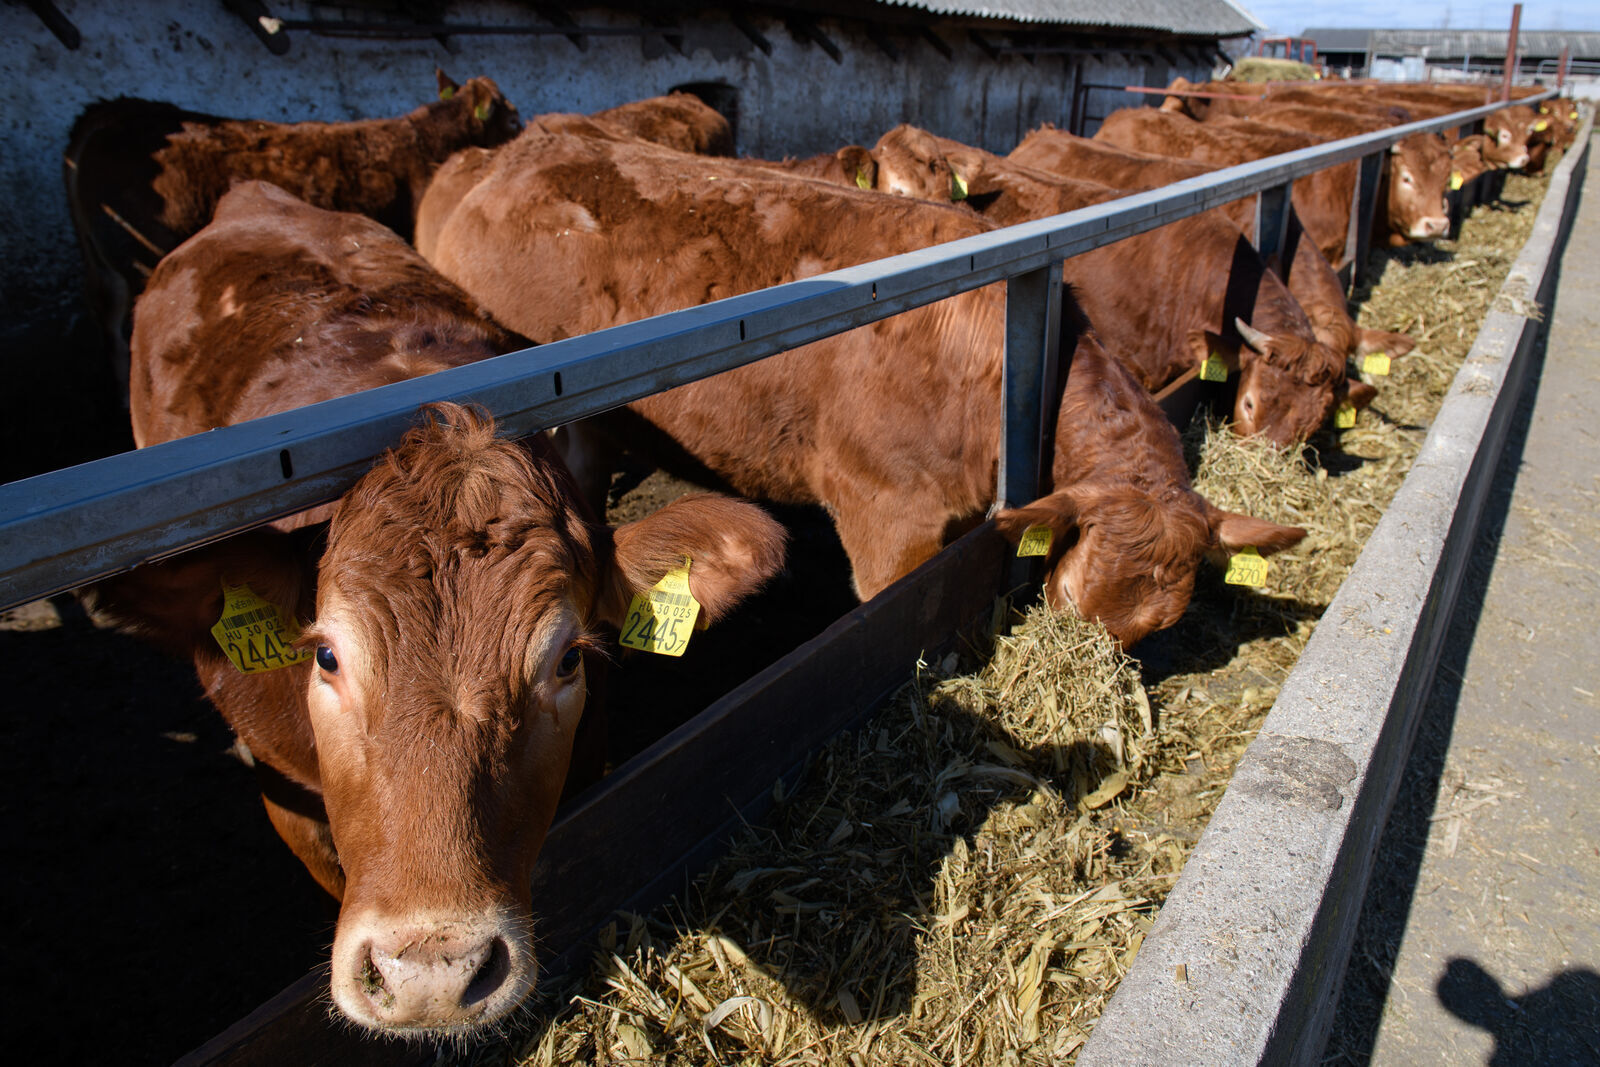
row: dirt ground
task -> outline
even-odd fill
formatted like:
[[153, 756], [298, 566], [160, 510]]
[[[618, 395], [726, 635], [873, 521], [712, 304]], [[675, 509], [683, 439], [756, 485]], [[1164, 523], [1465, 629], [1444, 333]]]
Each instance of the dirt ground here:
[[1380, 846], [1325, 1063], [1600, 1064], [1600, 793], [1600, 675], [1595, 658], [1600, 603], [1600, 437], [1595, 431], [1600, 401], [1600, 193], [1590, 185], [1565, 255], [1548, 333], [1511, 430], [1407, 773]]

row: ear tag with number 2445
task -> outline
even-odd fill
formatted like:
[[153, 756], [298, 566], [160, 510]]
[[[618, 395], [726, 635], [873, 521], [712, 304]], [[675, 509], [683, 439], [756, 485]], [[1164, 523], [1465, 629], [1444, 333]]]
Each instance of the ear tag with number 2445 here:
[[651, 589], [632, 598], [619, 639], [622, 646], [669, 656], [681, 656], [686, 648], [702, 607], [690, 592], [689, 575], [692, 559], [686, 556], [682, 566], [669, 572]]

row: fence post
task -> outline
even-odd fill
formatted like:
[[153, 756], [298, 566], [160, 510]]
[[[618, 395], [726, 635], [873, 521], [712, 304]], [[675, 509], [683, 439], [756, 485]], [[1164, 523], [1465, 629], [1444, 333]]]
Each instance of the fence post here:
[[999, 505], [1013, 508], [1036, 500], [1048, 460], [1046, 449], [1053, 447], [1054, 415], [1060, 399], [1061, 384], [1059, 379], [1062, 287], [1062, 262], [1056, 259], [1048, 265], [1008, 279], [1007, 286], [1002, 412], [1005, 422], [1001, 436], [998, 494]]
[[[1062, 393], [1060, 346], [1063, 262], [1056, 258], [1046, 266], [1009, 278], [1007, 284], [1001, 438], [999, 458], [997, 507], [1017, 507], [1037, 499], [1053, 456], [1054, 424]], [[1005, 577], [1006, 592], [1026, 586], [1017, 603], [1031, 600], [1032, 587], [1039, 577], [1038, 558], [1012, 558]]]
[[1350, 288], [1352, 293], [1365, 281], [1366, 267], [1375, 215], [1378, 206], [1376, 202], [1382, 169], [1389, 151], [1385, 150], [1361, 158], [1358, 181], [1353, 195], [1351, 232], [1347, 237], [1347, 249], [1352, 255], [1351, 263]]
[[1281, 254], [1286, 244], [1291, 202], [1291, 184], [1287, 183], [1261, 190], [1257, 195], [1255, 221], [1256, 247], [1263, 260], [1275, 254]]
[[1515, 3], [1512, 10], [1512, 15], [1508, 37], [1507, 52], [1499, 98], [1503, 101], [1509, 101], [1511, 97], [1511, 89], [1519, 72], [1520, 59], [1517, 53], [1520, 21], [1523, 4]]

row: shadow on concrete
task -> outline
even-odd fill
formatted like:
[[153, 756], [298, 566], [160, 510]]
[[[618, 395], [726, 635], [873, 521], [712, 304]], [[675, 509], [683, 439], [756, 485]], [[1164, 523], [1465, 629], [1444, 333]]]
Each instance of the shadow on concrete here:
[[[1528, 356], [1530, 361], [1481, 519], [1404, 778], [1379, 843], [1323, 1063], [1366, 1064], [1371, 1060], [1415, 893], [1453, 731], [1467, 656], [1473, 643], [1522, 461], [1545, 361], [1549, 322], [1559, 301], [1559, 275], [1566, 237], [1552, 251], [1558, 286], [1546, 323]], [[1584, 190], [1571, 210], [1576, 218]]]
[[1600, 974], [1586, 968], [1563, 971], [1552, 977], [1548, 984], [1516, 997], [1509, 996], [1495, 977], [1470, 959], [1452, 958], [1435, 986], [1439, 1001], [1454, 1016], [1493, 1035], [1496, 1044], [1486, 1067], [1520, 1067], [1535, 1064], [1589, 1064], [1600, 1062], [1600, 1051], [1597, 1012], [1600, 1008]]

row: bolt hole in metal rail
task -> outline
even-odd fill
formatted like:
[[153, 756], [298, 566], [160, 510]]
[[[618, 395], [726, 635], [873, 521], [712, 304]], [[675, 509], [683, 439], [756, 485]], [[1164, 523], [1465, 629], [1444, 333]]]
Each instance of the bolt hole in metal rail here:
[[[1247, 163], [1114, 201], [530, 349], [0, 486], [0, 609], [50, 595], [338, 498], [404, 432], [422, 404], [447, 399], [483, 405], [511, 435], [525, 435], [578, 419], [959, 293], [1003, 280], [1008, 283], [1002, 443], [997, 497], [1002, 504], [1022, 504], [1037, 495], [1047, 383], [1057, 381], [1061, 260], [1247, 196], [1258, 196], [1257, 240], [1265, 256], [1282, 245], [1290, 183], [1319, 169], [1357, 158], [1363, 161], [1351, 236], [1357, 264], [1365, 260], [1366, 230], [1384, 151], [1408, 135], [1468, 126], [1512, 102], [1501, 102]], [[1531, 105], [1556, 94], [1549, 91], [1513, 101]]]

